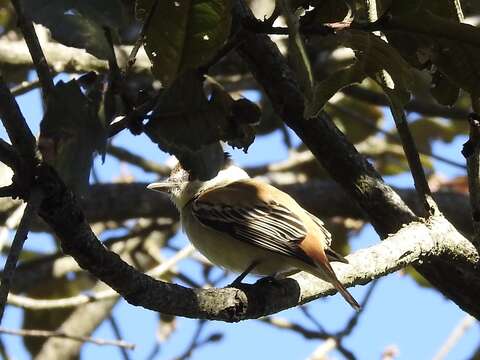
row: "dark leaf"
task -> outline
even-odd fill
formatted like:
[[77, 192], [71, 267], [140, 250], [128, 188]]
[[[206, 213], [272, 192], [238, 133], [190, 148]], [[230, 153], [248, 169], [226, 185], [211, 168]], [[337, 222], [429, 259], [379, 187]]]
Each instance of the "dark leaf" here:
[[209, 101], [204, 93], [202, 77], [195, 71], [191, 70], [178, 77], [171, 87], [165, 90], [145, 128], [148, 135], [163, 150], [176, 155], [183, 165], [190, 169], [198, 166], [197, 173], [200, 178], [210, 178], [211, 174], [215, 175], [219, 168], [209, 169], [214, 165], [223, 164], [223, 153], [218, 141], [225, 141], [233, 146], [242, 148], [246, 151], [254, 139], [254, 125], [258, 123], [260, 113], [256, 105], [245, 99], [234, 101], [227, 92], [217, 86], [213, 86], [213, 90]]
[[[153, 74], [166, 86], [172, 84], [176, 77], [184, 71], [204, 64], [215, 54], [229, 36], [231, 21], [231, 7], [230, 0], [163, 0], [157, 2], [156, 9], [146, 33], [145, 42], [145, 49], [153, 65]], [[137, 16], [144, 18], [149, 13], [155, 0], [137, 0], [136, 5]]]
[[432, 81], [431, 92], [432, 95], [437, 101], [440, 104], [448, 106], [452, 106], [457, 100], [459, 96], [459, 87], [455, 85], [444, 76], [440, 71], [436, 71], [433, 75]]
[[57, 170], [64, 182], [78, 192], [84, 191], [88, 185], [90, 172], [93, 160], [94, 151], [104, 153], [106, 144], [106, 131], [97, 114], [97, 109], [92, 103], [81, 91], [77, 82], [73, 80], [67, 83], [60, 82], [56, 85], [54, 94], [50, 97], [45, 115], [40, 126], [40, 132], [39, 145], [43, 158]]
[[68, 46], [86, 49], [90, 53], [101, 59], [108, 59], [112, 56], [110, 47], [104, 33], [104, 27], [108, 27], [112, 29], [118, 29], [126, 24], [126, 14], [121, 0], [104, 0], [100, 1], [90, 0], [23, 0], [27, 13], [34, 21], [43, 25], [50, 29], [53, 37], [58, 41]]

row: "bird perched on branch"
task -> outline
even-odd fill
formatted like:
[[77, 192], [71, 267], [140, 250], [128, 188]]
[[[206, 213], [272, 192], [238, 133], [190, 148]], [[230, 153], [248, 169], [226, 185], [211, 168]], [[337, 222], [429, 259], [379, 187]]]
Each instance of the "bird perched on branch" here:
[[360, 306], [337, 278], [329, 261], [349, 262], [330, 248], [331, 236], [324, 226], [323, 222], [305, 210], [289, 195], [274, 187], [261, 181], [249, 178], [248, 174], [240, 168], [230, 164], [213, 179], [204, 181], [190, 179], [189, 173], [179, 165], [174, 168], [169, 178], [165, 181], [150, 184], [147, 188], [167, 193], [180, 211], [182, 226], [193, 245], [213, 263], [235, 272], [243, 273], [233, 282], [239, 284], [250, 271], [259, 275], [284, 276], [303, 270], [333, 284], [338, 291], [355, 310], [359, 310]]

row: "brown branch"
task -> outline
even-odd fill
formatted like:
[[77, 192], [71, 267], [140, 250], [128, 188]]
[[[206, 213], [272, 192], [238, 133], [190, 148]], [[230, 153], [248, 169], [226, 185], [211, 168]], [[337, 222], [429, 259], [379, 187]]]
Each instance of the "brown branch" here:
[[142, 26], [142, 30], [129, 55], [125, 71], [126, 73], [130, 72], [133, 66], [136, 62], [136, 58], [139, 50], [143, 44], [145, 39], [146, 33], [157, 9], [158, 3], [156, 0], [152, 5], [144, 22]]
[[443, 360], [448, 354], [452, 349], [472, 326], [476, 323], [476, 319], [469, 315], [465, 315], [452, 331], [447, 338], [433, 358], [433, 360]]
[[53, 92], [54, 86], [50, 70], [34, 28], [32, 21], [28, 20], [24, 14], [23, 7], [20, 0], [11, 0], [16, 12], [18, 20], [18, 24], [23, 34], [38, 75], [40, 81], [42, 86], [44, 97], [46, 100]]
[[148, 160], [140, 156], [135, 154], [124, 148], [118, 147], [110, 144], [107, 148], [107, 153], [113, 156], [121, 161], [127, 162], [134, 165], [139, 167], [147, 172], [153, 172], [165, 177], [170, 175], [171, 169], [169, 166], [159, 164], [153, 161]]
[[[123, 338], [121, 332], [120, 327], [117, 322], [114, 316], [111, 314], [107, 319], [110, 325], [117, 340], [118, 341], [122, 341], [121, 339]], [[128, 353], [125, 348], [126, 347], [122, 347], [120, 348], [122, 356], [124, 360], [129, 360], [130, 358], [129, 354]]]
[[61, 331], [55, 331], [37, 330], [31, 329], [27, 330], [23, 329], [12, 329], [0, 327], [0, 333], [25, 337], [29, 337], [50, 338], [54, 337], [72, 340], [80, 342], [86, 342], [91, 343], [102, 346], [108, 345], [128, 349], [134, 349], [136, 345], [125, 342], [125, 341], [101, 339], [84, 336], [79, 336]]
[[24, 81], [11, 89], [11, 92], [14, 97], [19, 96], [28, 93], [28, 92], [37, 88], [41, 86], [41, 84], [39, 80], [38, 79], [33, 81], [27, 82], [29, 81]]
[[[77, 336], [90, 336], [94, 331], [111, 313], [114, 307], [117, 303], [119, 299], [111, 299], [101, 302], [93, 303], [84, 305], [77, 308], [73, 311], [57, 330], [69, 334], [74, 334]], [[44, 342], [42, 347], [35, 357], [35, 360], [58, 360], [78, 358], [81, 349], [83, 345], [81, 342], [58, 338], [49, 338]], [[105, 284], [98, 282], [92, 290], [97, 291], [102, 288], [106, 288]]]
[[414, 182], [415, 188], [419, 197], [423, 203], [423, 208], [421, 213], [427, 216], [431, 216], [437, 212], [438, 208], [433, 199], [420, 159], [419, 153], [412, 135], [410, 131], [405, 113], [398, 100], [393, 98], [397, 96], [394, 93], [391, 98], [391, 110], [393, 117], [409, 166]]

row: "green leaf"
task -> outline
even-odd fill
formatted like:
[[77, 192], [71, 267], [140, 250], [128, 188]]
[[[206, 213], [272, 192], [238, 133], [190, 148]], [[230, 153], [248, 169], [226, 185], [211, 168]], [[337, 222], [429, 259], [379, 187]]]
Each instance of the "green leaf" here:
[[[195, 68], [206, 63], [215, 54], [229, 36], [231, 21], [231, 0], [162, 0], [157, 2], [157, 6], [145, 35], [145, 49], [153, 65], [153, 73], [165, 86], [169, 86], [179, 74], [188, 69]], [[155, 0], [136, 0], [136, 14], [144, 18], [150, 11]]]
[[460, 88], [454, 84], [448, 79], [440, 71], [436, 71], [432, 77], [432, 85], [430, 91], [432, 95], [438, 103], [444, 105], [448, 106], [452, 106], [458, 100]]
[[376, 134], [377, 133], [383, 119], [383, 112], [376, 106], [350, 98], [345, 97], [333, 105], [327, 104], [326, 109], [331, 116], [333, 120], [339, 128], [353, 144], [359, 143]]
[[349, 7], [345, 1], [341, 0], [313, 0], [309, 2], [313, 9], [314, 10], [307, 11], [301, 20], [302, 25], [309, 26], [307, 25], [322, 24], [340, 22], [347, 18], [349, 14]]
[[64, 182], [77, 192], [83, 192], [88, 187], [90, 171], [92, 166], [94, 152], [104, 152], [107, 138], [106, 129], [98, 118], [96, 108], [82, 92], [76, 81], [74, 80], [67, 83], [61, 81], [55, 86], [55, 90], [48, 103], [46, 112], [40, 126], [39, 146], [44, 160], [55, 168]]
[[414, 80], [412, 70], [410, 66], [393, 47], [376, 35], [355, 30], [347, 30], [334, 36], [339, 45], [351, 48], [355, 53], [357, 60], [354, 64], [336, 72], [324, 80], [315, 84], [313, 101], [306, 106], [305, 115], [307, 117], [315, 116], [321, 110], [330, 97], [343, 88], [349, 85], [360, 82], [367, 76], [377, 80], [385, 71], [393, 82], [391, 90], [398, 93], [403, 92], [402, 98], [406, 98], [406, 91], [412, 87]]
[[429, 281], [422, 276], [413, 266], [409, 266], [404, 269], [405, 273], [409, 275], [418, 285], [424, 288], [432, 288], [432, 286]]
[[101, 59], [109, 59], [112, 55], [111, 50], [104, 33], [104, 27], [108, 27], [112, 29], [118, 29], [126, 24], [126, 14], [121, 0], [104, 0], [100, 1], [92, 0], [23, 0], [27, 13], [34, 21], [43, 25], [50, 29], [53, 37], [58, 41], [68, 46], [86, 49], [88, 52]]
[[457, 88], [461, 88], [472, 94], [478, 94], [480, 90], [480, 28], [459, 22], [463, 20], [463, 12], [459, 1], [445, 1], [425, 0], [421, 2], [410, 0], [408, 1], [395, 1], [390, 11], [395, 30], [386, 32], [388, 39], [403, 55], [412, 65], [421, 69], [430, 63], [434, 65], [437, 73], [443, 76], [434, 80], [439, 83], [432, 87], [432, 95], [442, 104], [453, 104], [456, 99]]
[[409, 123], [409, 127], [418, 149], [422, 151], [430, 151], [432, 141], [437, 140], [441, 140], [448, 143], [452, 141], [458, 134], [456, 128], [450, 123], [443, 120], [432, 118], [423, 118]]
[[[230, 95], [218, 86], [214, 87], [209, 101], [206, 96], [203, 89], [203, 79], [194, 69], [184, 73], [164, 92], [145, 128], [147, 135], [163, 150], [176, 155], [183, 165], [189, 168], [202, 165], [195, 164], [201, 157], [204, 167], [197, 168], [200, 179], [208, 178], [216, 170], [211, 170], [211, 161], [223, 160], [223, 153], [218, 146], [219, 141], [227, 141], [230, 145], [241, 148], [247, 151], [254, 138], [254, 127], [258, 122], [260, 114], [257, 106], [245, 99], [233, 100]], [[222, 153], [221, 159], [217, 154]]]
[[287, 23], [289, 32], [288, 43], [288, 52], [289, 58], [297, 75], [300, 87], [305, 96], [307, 103], [312, 100], [313, 82], [313, 75], [309, 59], [306, 53], [302, 38], [301, 38], [299, 30], [299, 18], [293, 12], [286, 0], [279, 0], [279, 4], [281, 8]]
[[403, 153], [385, 152], [375, 157], [375, 167], [380, 174], [386, 176], [392, 176], [400, 174], [409, 171], [408, 163]]
[[329, 99], [339, 91], [344, 88], [355, 83], [361, 83], [366, 76], [362, 63], [357, 62], [352, 65], [338, 71], [337, 71], [322, 81], [315, 83], [313, 94], [313, 98], [311, 102], [307, 102], [305, 109], [305, 118], [316, 117], [323, 108]]

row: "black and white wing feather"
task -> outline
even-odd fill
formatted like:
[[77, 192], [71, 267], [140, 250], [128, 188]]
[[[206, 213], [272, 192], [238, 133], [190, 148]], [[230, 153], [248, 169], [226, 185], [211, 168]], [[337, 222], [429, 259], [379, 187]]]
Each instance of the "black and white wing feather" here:
[[307, 263], [312, 264], [312, 260], [299, 248], [299, 243], [307, 236], [307, 231], [302, 221], [287, 208], [273, 201], [267, 202], [257, 202], [254, 206], [248, 207], [223, 204], [218, 203], [214, 204], [199, 199], [193, 202], [192, 208], [194, 216], [204, 225], [216, 230], [227, 233], [236, 239], [283, 255], [295, 257]]

